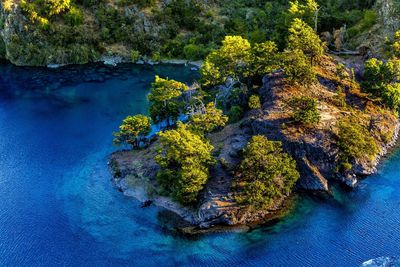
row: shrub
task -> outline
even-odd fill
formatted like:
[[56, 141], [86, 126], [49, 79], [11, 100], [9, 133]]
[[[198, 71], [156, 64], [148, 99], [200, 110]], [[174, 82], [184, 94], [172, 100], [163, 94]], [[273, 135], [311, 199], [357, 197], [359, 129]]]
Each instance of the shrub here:
[[64, 15], [64, 18], [67, 24], [68, 24], [71, 26], [77, 26], [82, 24], [84, 20], [84, 16], [82, 11], [76, 7], [71, 7], [69, 11]]
[[316, 76], [310, 63], [307, 59], [304, 54], [301, 50], [294, 50], [292, 51], [287, 51], [283, 53], [282, 67], [289, 81], [294, 84], [298, 84], [307, 86], [313, 84], [316, 80]]
[[198, 60], [203, 58], [204, 57], [207, 50], [204, 47], [204, 46], [192, 44], [188, 44], [183, 48], [184, 56], [186, 59], [193, 60]]
[[396, 57], [400, 57], [400, 31], [397, 31], [394, 36], [394, 41], [392, 47], [393, 53]]
[[140, 55], [139, 51], [133, 49], [132, 51], [131, 49], [131, 56], [130, 54], [131, 58], [131, 62], [135, 63], [136, 62], [140, 59]]
[[269, 141], [265, 136], [256, 135], [252, 137], [251, 141], [248, 143], [243, 152], [243, 159], [238, 168], [237, 173], [239, 180], [239, 184], [241, 191], [237, 198], [238, 203], [248, 204], [252, 206], [256, 209], [263, 209], [271, 207], [275, 201], [279, 201], [285, 196], [289, 195], [293, 187], [300, 176], [296, 168], [296, 163], [292, 157], [282, 151], [282, 142]]
[[257, 95], [254, 95], [250, 96], [249, 100], [248, 105], [250, 109], [257, 109], [261, 108], [261, 104], [260, 97]]
[[293, 113], [292, 117], [295, 122], [298, 123], [306, 125], [313, 125], [318, 124], [320, 120], [320, 116], [319, 112], [317, 108], [317, 101], [314, 99], [310, 97], [300, 96], [302, 97], [295, 97], [291, 99], [289, 104], [291, 107], [293, 111]]
[[376, 156], [379, 151], [375, 140], [371, 135], [366, 128], [357, 123], [356, 119], [347, 118], [340, 120], [339, 124], [338, 146], [340, 150], [341, 158], [342, 162], [349, 162], [350, 160], [367, 158], [365, 159], [371, 159]]
[[229, 118], [231, 122], [236, 122], [240, 120], [242, 118], [244, 110], [240, 107], [241, 106], [235, 105], [231, 107], [229, 111]]

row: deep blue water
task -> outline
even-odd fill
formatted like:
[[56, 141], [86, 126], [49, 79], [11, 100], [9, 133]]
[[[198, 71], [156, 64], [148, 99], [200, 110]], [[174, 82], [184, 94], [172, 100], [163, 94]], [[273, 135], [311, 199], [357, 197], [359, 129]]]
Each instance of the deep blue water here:
[[106, 163], [108, 155], [116, 149], [112, 146], [112, 133], [126, 115], [146, 112], [148, 104], [146, 98], [150, 84], [155, 74], [189, 82], [196, 78], [196, 73], [183, 66], [158, 66], [154, 68], [133, 66], [124, 66], [113, 70], [96, 65], [55, 70], [20, 68], [2, 64], [0, 68], [0, 266], [177, 266], [357, 266], [368, 259], [384, 256], [400, 255], [400, 153], [396, 152], [381, 166], [379, 174], [370, 177], [359, 184], [358, 188], [351, 192], [336, 191], [335, 199], [325, 199], [309, 196], [301, 196], [293, 213], [275, 225], [261, 227], [248, 233], [218, 233], [189, 238], [176, 235], [166, 230], [160, 211], [155, 207], [141, 209], [139, 203], [124, 196], [112, 187]]

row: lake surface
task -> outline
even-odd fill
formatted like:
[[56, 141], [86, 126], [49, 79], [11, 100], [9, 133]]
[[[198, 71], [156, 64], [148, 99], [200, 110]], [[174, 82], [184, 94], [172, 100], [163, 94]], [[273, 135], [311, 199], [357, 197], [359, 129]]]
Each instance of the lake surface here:
[[323, 199], [311, 196], [300, 196], [294, 212], [275, 225], [261, 227], [248, 233], [218, 233], [188, 238], [169, 231], [161, 211], [155, 207], [141, 209], [139, 202], [125, 197], [112, 186], [107, 166], [108, 155], [116, 149], [112, 146], [112, 132], [117, 130], [119, 123], [126, 115], [146, 112], [148, 106], [146, 95], [155, 74], [192, 83], [198, 74], [183, 66], [161, 66], [151, 67], [124, 65], [114, 69], [98, 65], [53, 70], [24, 68], [19, 68], [6, 64], [0, 64], [0, 266], [177, 266], [357, 266], [366, 260], [379, 257], [400, 255], [400, 152], [393, 153], [381, 167], [379, 173], [361, 182], [353, 192], [335, 191], [335, 199]]

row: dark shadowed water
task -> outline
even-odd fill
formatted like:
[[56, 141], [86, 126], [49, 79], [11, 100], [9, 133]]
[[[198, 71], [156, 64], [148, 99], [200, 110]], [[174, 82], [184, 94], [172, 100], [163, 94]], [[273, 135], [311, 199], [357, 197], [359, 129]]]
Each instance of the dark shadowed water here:
[[381, 168], [379, 173], [360, 183], [357, 189], [349, 193], [336, 192], [334, 201], [306, 196], [301, 196], [294, 212], [276, 225], [262, 227], [247, 233], [219, 233], [189, 238], [175, 235], [167, 231], [159, 211], [156, 207], [141, 209], [139, 203], [122, 195], [112, 187], [107, 167], [107, 156], [116, 149], [112, 146], [112, 133], [126, 115], [147, 112], [146, 94], [155, 74], [189, 82], [196, 78], [196, 73], [184, 66], [158, 66], [154, 68], [125, 65], [116, 69], [112, 69], [99, 65], [54, 70], [19, 68], [4, 64], [0, 66], [0, 266], [177, 266], [357, 266], [368, 259], [384, 256], [400, 255], [400, 153], [394, 153]]

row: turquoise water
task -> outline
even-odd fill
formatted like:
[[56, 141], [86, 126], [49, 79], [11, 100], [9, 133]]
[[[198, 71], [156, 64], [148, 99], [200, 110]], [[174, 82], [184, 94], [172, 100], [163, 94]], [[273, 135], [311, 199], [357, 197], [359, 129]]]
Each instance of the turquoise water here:
[[183, 66], [158, 66], [154, 68], [125, 65], [116, 69], [95, 65], [55, 70], [18, 68], [3, 63], [0, 67], [0, 266], [177, 266], [357, 266], [368, 259], [384, 256], [400, 255], [400, 178], [400, 153], [396, 152], [381, 166], [379, 173], [361, 182], [356, 190], [349, 192], [335, 191], [335, 199], [326, 199], [309, 195], [300, 196], [294, 212], [276, 224], [262, 227], [246, 233], [220, 233], [191, 237], [180, 236], [168, 230], [162, 211], [153, 206], [142, 210], [139, 203], [124, 196], [112, 187], [106, 164], [108, 155], [116, 149], [112, 146], [112, 132], [116, 130], [121, 119], [130, 114], [146, 112], [148, 105], [146, 98], [149, 86], [155, 74], [189, 82], [196, 78], [196, 73]]

